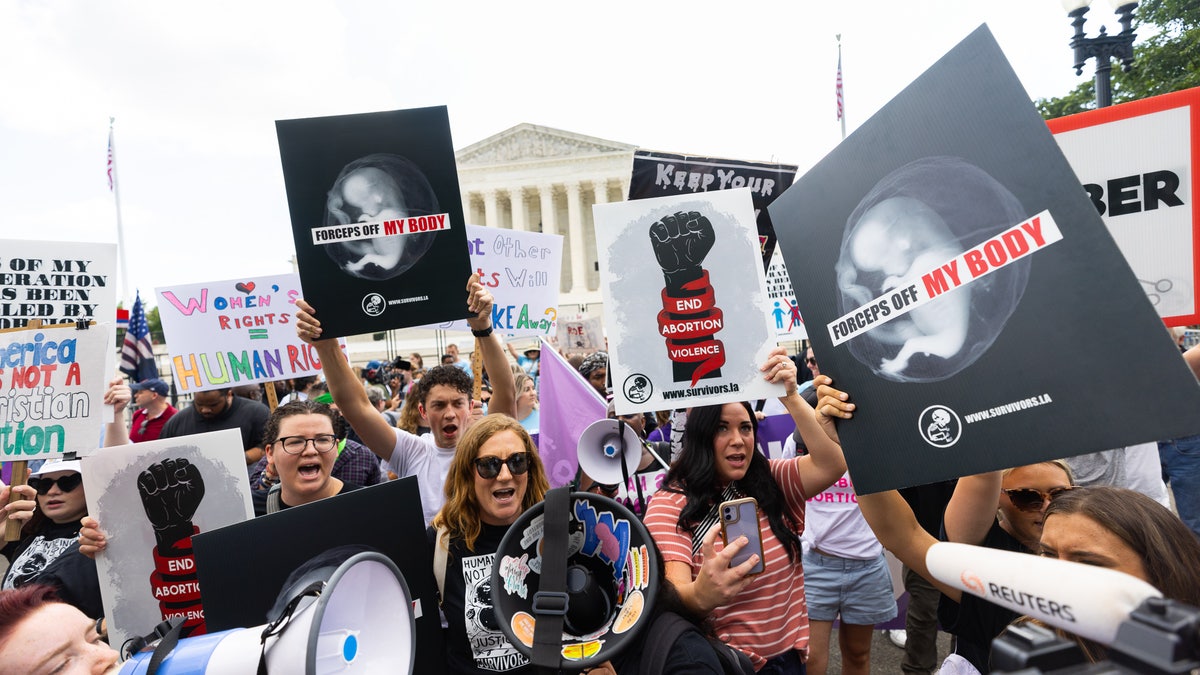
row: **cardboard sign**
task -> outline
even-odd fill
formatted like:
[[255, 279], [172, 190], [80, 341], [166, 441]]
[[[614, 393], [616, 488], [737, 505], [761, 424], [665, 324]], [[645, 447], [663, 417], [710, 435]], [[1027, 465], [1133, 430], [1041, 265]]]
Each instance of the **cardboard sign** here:
[[326, 337], [337, 337], [438, 323], [468, 316], [465, 287], [471, 271], [460, 194], [446, 107], [419, 109], [319, 118], [278, 121], [276, 125], [297, 258], [305, 299], [316, 309]]
[[297, 338], [295, 327], [295, 300], [301, 296], [299, 276], [286, 274], [157, 288], [156, 293], [163, 329], [169, 349], [176, 385], [181, 392], [192, 392], [320, 374], [321, 363], [314, 348]]
[[776, 397], [783, 394], [783, 386], [766, 383], [758, 369], [775, 344], [773, 325], [768, 323], [767, 294], [759, 259], [750, 189], [743, 189], [597, 205], [594, 212], [610, 358], [609, 373], [613, 383], [615, 410], [621, 414]]
[[85, 454], [98, 448], [103, 425], [111, 419], [111, 409], [106, 413], [102, 398], [107, 387], [106, 360], [112, 351], [112, 323], [79, 330], [72, 324], [58, 324], [40, 328], [0, 331], [0, 461], [6, 462], [49, 458], [67, 452]]
[[1196, 88], [1054, 119], [1047, 124], [1152, 304], [1168, 326], [1182, 326], [1200, 323], [1200, 307], [1197, 297], [1200, 275], [1196, 260], [1200, 255], [1200, 211], [1192, 205], [1200, 187], [1200, 88]]
[[[1200, 388], [1048, 130], [986, 27], [981, 27], [935, 64], [770, 206], [787, 265], [802, 292], [798, 298], [822, 369], [858, 404], [853, 419], [838, 428], [857, 491], [863, 494], [1199, 432]], [[1128, 373], [1154, 383], [1154, 396], [1130, 396]]]
[[108, 537], [107, 548], [95, 558], [110, 639], [121, 645], [126, 639], [147, 634], [158, 622], [175, 617], [184, 617], [183, 636], [204, 634], [206, 625], [191, 536], [254, 517], [240, 435], [235, 429], [108, 448], [83, 460], [82, 472], [89, 514], [96, 518]]
[[266, 622], [266, 616], [293, 570], [331, 548], [346, 545], [360, 545], [378, 551], [396, 563], [414, 600], [412, 607], [371, 607], [376, 612], [413, 611], [417, 634], [414, 673], [445, 673], [442, 633], [432, 563], [432, 549], [426, 535], [416, 477], [407, 477], [296, 507], [198, 535], [194, 541], [200, 583], [205, 587], [205, 604], [209, 632], [257, 626]]
[[604, 344], [603, 324], [599, 316], [590, 318], [571, 320], [560, 320], [558, 326], [558, 344], [564, 353], [569, 356], [577, 354], [586, 355], [605, 349]]
[[674, 195], [688, 195], [720, 190], [745, 188], [751, 190], [758, 235], [759, 248], [763, 266], [767, 265], [776, 248], [776, 236], [766, 207], [793, 183], [798, 167], [794, 165], [691, 156], [642, 150], [635, 151], [629, 198], [633, 200]]
[[[552, 335], [556, 332], [563, 237], [559, 235], [466, 225], [472, 267], [494, 298], [492, 322], [495, 331], [507, 337], [519, 337]], [[428, 327], [439, 329], [469, 331], [470, 327], [464, 319]]]
[[772, 257], [766, 273], [768, 300], [771, 304], [768, 311], [771, 321], [775, 327], [775, 333], [778, 338], [799, 340], [806, 339], [808, 334], [803, 320], [789, 274], [780, 251], [777, 249]]
[[58, 242], [18, 240], [0, 240], [0, 329], [22, 328], [32, 319], [42, 320], [43, 324], [72, 323], [82, 319], [108, 325], [109, 332], [115, 336], [117, 245], [109, 243]]

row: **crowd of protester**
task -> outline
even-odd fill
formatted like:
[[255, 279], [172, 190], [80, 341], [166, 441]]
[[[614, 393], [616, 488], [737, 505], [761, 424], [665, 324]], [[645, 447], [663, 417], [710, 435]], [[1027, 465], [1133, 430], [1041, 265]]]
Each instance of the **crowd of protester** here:
[[[838, 425], [854, 424], [853, 392], [839, 391], [809, 346], [792, 355], [777, 347], [761, 366], [762, 377], [784, 389], [778, 402], [751, 401], [619, 416], [610, 401], [607, 416], [632, 429], [642, 448], [626, 482], [605, 485], [580, 471], [574, 486], [614, 498], [643, 520], [662, 559], [663, 605], [657, 612], [683, 617], [689, 631], [672, 646], [637, 640], [633, 651], [591, 672], [638, 673], [642, 650], [670, 650], [665, 672], [725, 673], [705, 638], [733, 647], [757, 673], [826, 673], [835, 636], [843, 673], [869, 673], [875, 626], [895, 619], [898, 609], [884, 549], [903, 563], [903, 586], [910, 592], [903, 672], [987, 673], [992, 641], [1022, 616], [940, 582], [930, 574], [924, 555], [939, 540], [1070, 560], [1114, 569], [1150, 583], [1169, 598], [1200, 606], [1200, 553], [1192, 484], [1176, 453], [1189, 439], [1163, 441], [1164, 466], [1146, 460], [1154, 446], [1032, 464], [898, 492], [856, 495], [839, 442]], [[466, 561], [493, 563], [503, 536], [520, 515], [543, 500], [550, 485], [537, 445], [542, 377], [540, 347], [518, 350], [491, 330], [492, 297], [475, 276], [465, 288], [483, 371], [477, 375], [455, 344], [439, 355], [410, 354], [353, 368], [342, 356], [335, 340], [323, 339], [319, 310], [299, 299], [296, 330], [322, 360], [322, 375], [271, 384], [278, 404], [271, 410], [260, 387], [200, 392], [177, 411], [164, 380], [112, 381], [105, 396], [117, 413], [103, 434], [106, 447], [221, 429], [239, 429], [256, 517], [304, 505], [397, 478], [416, 477], [445, 626], [446, 662], [451, 673], [483, 673], [473, 649], [480, 631], [506, 642], [499, 628], [475, 615], [463, 579]], [[78, 459], [43, 463], [16, 485], [0, 488], [0, 523], [19, 522], [21, 535], [0, 550], [9, 563], [0, 594], [0, 651], [6, 668], [55, 667], [55, 659], [105, 672], [117, 664], [116, 653], [105, 644], [106, 629], [94, 560], [109, 544], [103, 524], [88, 514]], [[743, 561], [747, 538], [722, 541], [718, 510], [725, 501], [754, 498], [762, 547]], [[600, 397], [612, 400], [608, 352], [564, 356]], [[796, 430], [780, 457], [767, 457], [758, 448], [759, 421], [773, 413], [789, 417]], [[939, 627], [955, 636], [951, 657], [938, 664], [935, 639]], [[1092, 661], [1105, 658], [1105, 646], [1068, 634]], [[1183, 358], [1200, 371], [1200, 354], [1193, 348]], [[504, 672], [534, 673], [527, 659]], [[1179, 515], [1168, 500], [1163, 477], [1169, 480]]]

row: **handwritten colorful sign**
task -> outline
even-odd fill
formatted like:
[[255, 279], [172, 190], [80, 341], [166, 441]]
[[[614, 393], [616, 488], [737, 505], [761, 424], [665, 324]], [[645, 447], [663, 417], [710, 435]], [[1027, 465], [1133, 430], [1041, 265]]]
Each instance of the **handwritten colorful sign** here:
[[79, 331], [73, 326], [58, 326], [10, 331], [0, 334], [0, 461], [17, 461], [44, 458], [67, 452], [85, 453], [97, 447], [104, 422], [105, 359], [111, 345], [112, 323]]
[[295, 300], [301, 297], [299, 277], [295, 273], [161, 288], [156, 289], [161, 320], [169, 349], [176, 385], [180, 391], [191, 392], [319, 374], [321, 363], [314, 348], [298, 339], [295, 332]]
[[[472, 267], [494, 298], [492, 322], [495, 332], [510, 337], [554, 335], [557, 327], [557, 310], [561, 272], [562, 236], [558, 235], [467, 225], [466, 230]], [[465, 319], [428, 326], [446, 330], [470, 330]]]
[[586, 355], [605, 348], [602, 321], [600, 317], [593, 317], [571, 320], [560, 320], [558, 327], [558, 343], [566, 355], [582, 354]]

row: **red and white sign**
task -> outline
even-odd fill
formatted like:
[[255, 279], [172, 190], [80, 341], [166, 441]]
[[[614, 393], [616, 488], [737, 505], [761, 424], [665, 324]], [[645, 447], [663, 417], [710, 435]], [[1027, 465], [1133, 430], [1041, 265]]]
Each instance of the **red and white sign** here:
[[1200, 323], [1196, 289], [1200, 286], [1200, 269], [1196, 268], [1200, 252], [1200, 214], [1192, 203], [1200, 188], [1200, 88], [1194, 88], [1048, 121], [1048, 126], [1160, 316], [1169, 327]]

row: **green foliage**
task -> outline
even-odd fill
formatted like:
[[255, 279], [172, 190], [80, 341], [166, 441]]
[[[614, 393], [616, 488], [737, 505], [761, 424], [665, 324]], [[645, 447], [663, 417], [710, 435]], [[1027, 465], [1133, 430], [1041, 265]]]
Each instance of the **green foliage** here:
[[[1200, 86], [1200, 0], [1146, 0], [1137, 7], [1135, 32], [1154, 35], [1135, 45], [1133, 69], [1127, 73], [1122, 71], [1119, 63], [1114, 62], [1112, 73], [1113, 103], [1120, 103]], [[1037, 100], [1035, 104], [1044, 119], [1051, 119], [1095, 108], [1094, 81], [1088, 80], [1061, 97]], [[1084, 67], [1094, 72], [1094, 58]]]
[[146, 311], [146, 318], [150, 334], [152, 344], [164, 344], [165, 342], [159, 310], [157, 306], [155, 306]]

